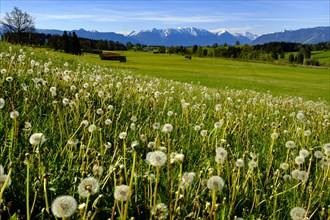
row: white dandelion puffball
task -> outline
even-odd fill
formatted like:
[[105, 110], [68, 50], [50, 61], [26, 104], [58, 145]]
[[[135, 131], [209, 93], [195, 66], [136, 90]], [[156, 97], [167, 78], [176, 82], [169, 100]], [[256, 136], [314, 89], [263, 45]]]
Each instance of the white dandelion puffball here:
[[303, 220], [305, 215], [306, 215], [306, 210], [304, 208], [298, 207], [294, 207], [296, 208], [292, 208], [290, 212], [290, 217], [291, 215], [292, 220]]
[[13, 111], [11, 111], [10, 114], [10, 118], [15, 119], [19, 116], [19, 112], [15, 110]]
[[5, 105], [5, 100], [2, 98], [0, 98], [0, 109], [2, 109]]
[[72, 196], [66, 195], [62, 196], [60, 196], [55, 199], [52, 204], [51, 210], [55, 217], [56, 216], [58, 218], [65, 218], [69, 217], [74, 214], [74, 213], [77, 209], [77, 203], [75, 199]]
[[167, 160], [167, 157], [165, 153], [161, 151], [153, 151], [155, 152], [150, 152], [146, 155], [146, 159], [149, 164], [154, 166], [159, 167], [165, 164]]
[[221, 177], [217, 176], [214, 176], [210, 177], [207, 181], [207, 186], [210, 190], [214, 190], [218, 191], [223, 189], [222, 188], [224, 187], [224, 181]]
[[173, 126], [170, 124], [165, 124], [162, 129], [163, 134], [164, 133], [168, 133], [172, 131], [173, 130]]
[[117, 200], [122, 201], [126, 201], [128, 199], [129, 195], [129, 187], [126, 185], [118, 185], [120, 186], [116, 186], [114, 194], [114, 198]]
[[32, 145], [36, 145], [44, 143], [46, 140], [45, 135], [44, 137], [43, 133], [35, 133], [33, 134], [32, 134], [29, 140], [30, 144]]
[[88, 196], [96, 194], [99, 190], [99, 184], [98, 180], [93, 177], [86, 177], [88, 178], [84, 178], [78, 186], [78, 192], [81, 197], [88, 197]]
[[285, 145], [287, 147], [285, 148], [291, 149], [296, 147], [294, 146], [296, 146], [294, 141], [287, 141]]

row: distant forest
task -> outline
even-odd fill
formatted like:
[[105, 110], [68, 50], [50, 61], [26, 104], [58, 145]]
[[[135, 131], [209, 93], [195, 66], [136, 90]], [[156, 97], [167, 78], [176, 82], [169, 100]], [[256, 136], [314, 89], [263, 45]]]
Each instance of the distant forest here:
[[[85, 52], [99, 54], [104, 50], [123, 50], [154, 51], [154, 53], [160, 53], [177, 54], [202, 57], [218, 57], [245, 60], [253, 60], [267, 62], [271, 62], [280, 59], [287, 59], [288, 63], [292, 63], [318, 66], [320, 64], [317, 59], [311, 58], [311, 51], [323, 51], [330, 50], [330, 42], [324, 42], [310, 45], [297, 43], [281, 42], [273, 42], [260, 45], [241, 45], [237, 41], [235, 46], [228, 46], [227, 44], [219, 45], [216, 43], [210, 46], [203, 46], [195, 45], [191, 47], [176, 46], [168, 47], [158, 45], [150, 46], [138, 44], [133, 44], [129, 42], [125, 44], [108, 40], [96, 40], [78, 37], [76, 33], [64, 31], [63, 35], [56, 35], [37, 33], [6, 33], [1, 37], [8, 42], [18, 44], [24, 44], [52, 48], [55, 50], [73, 54], [80, 55]], [[285, 57], [285, 53], [290, 53], [289, 56]]]

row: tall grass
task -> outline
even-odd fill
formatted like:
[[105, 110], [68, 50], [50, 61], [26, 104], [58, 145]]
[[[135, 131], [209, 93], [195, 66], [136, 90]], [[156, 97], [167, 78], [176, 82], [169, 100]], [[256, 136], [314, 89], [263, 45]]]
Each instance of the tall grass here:
[[63, 60], [57, 52], [36, 53], [33, 49], [1, 43], [0, 56], [0, 141], [1, 145], [0, 152], [0, 197], [1, 219], [15, 218], [32, 219], [154, 219], [300, 219], [307, 217], [315, 219], [330, 219], [330, 173], [329, 106], [323, 102], [307, 102], [300, 98], [284, 98], [247, 90], [216, 90], [202, 86], [136, 75], [129, 70], [93, 65], [88, 63]]

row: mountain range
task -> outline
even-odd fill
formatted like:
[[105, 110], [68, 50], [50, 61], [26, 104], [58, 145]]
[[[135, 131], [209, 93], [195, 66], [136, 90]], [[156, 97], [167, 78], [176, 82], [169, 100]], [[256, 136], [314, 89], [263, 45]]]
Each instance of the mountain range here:
[[[83, 29], [76, 30], [72, 30], [80, 37], [98, 40], [110, 40], [125, 43], [130, 42], [134, 44], [138, 43], [146, 45], [182, 46], [202, 45], [201, 46], [217, 44], [221, 45], [225, 43], [229, 45], [235, 45], [237, 41], [241, 44], [262, 44], [270, 42], [293, 42], [307, 44], [313, 44], [321, 42], [330, 41], [330, 26], [328, 27], [323, 27], [307, 28], [295, 30], [286, 30], [282, 32], [270, 33], [271, 34], [258, 35], [247, 32], [245, 33], [231, 33], [225, 30], [210, 31], [192, 27], [183, 28], [151, 29], [152, 30], [133, 31], [127, 34], [122, 34], [111, 32], [88, 31]], [[37, 29], [38, 33], [63, 35], [63, 30], [41, 29]], [[1, 26], [0, 28], [0, 34], [1, 32]]]

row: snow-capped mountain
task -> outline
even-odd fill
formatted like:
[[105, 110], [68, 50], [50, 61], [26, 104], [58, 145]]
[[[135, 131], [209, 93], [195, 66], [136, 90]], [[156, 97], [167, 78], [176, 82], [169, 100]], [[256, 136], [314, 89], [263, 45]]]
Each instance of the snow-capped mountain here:
[[[237, 41], [241, 44], [260, 44], [277, 41], [290, 42], [294, 42], [306, 44], [312, 44], [330, 40], [330, 27], [323, 27], [309, 28], [290, 31], [279, 32], [270, 34], [262, 35], [261, 36], [247, 32], [243, 33], [230, 33], [229, 31], [222, 29], [214, 30], [210, 31], [192, 27], [186, 27], [184, 28], [177, 28], [157, 29], [155, 28], [150, 30], [134, 31], [128, 34], [123, 34], [112, 32], [99, 32], [95, 30], [89, 31], [82, 29], [69, 31], [75, 31], [79, 37], [88, 38], [98, 40], [108, 40], [117, 41], [121, 43], [125, 43], [130, 42], [134, 44], [138, 43], [146, 45], [169, 46], [189, 46], [198, 45], [203, 46], [216, 44], [221, 45], [225, 43], [229, 45], [235, 45]], [[64, 31], [60, 30], [42, 29], [37, 29], [37, 33], [54, 34], [62, 35]], [[0, 25], [0, 34], [4, 32]]]
[[205, 45], [210, 44], [210, 42], [214, 43], [217, 41], [217, 37], [208, 31], [206, 30], [195, 28], [177, 28], [157, 29], [155, 28], [150, 30], [145, 30], [137, 32], [132, 32], [127, 36], [132, 38], [138, 41], [143, 42], [143, 44], [151, 45], [180, 46], [191, 46], [195, 44], [200, 45]]

